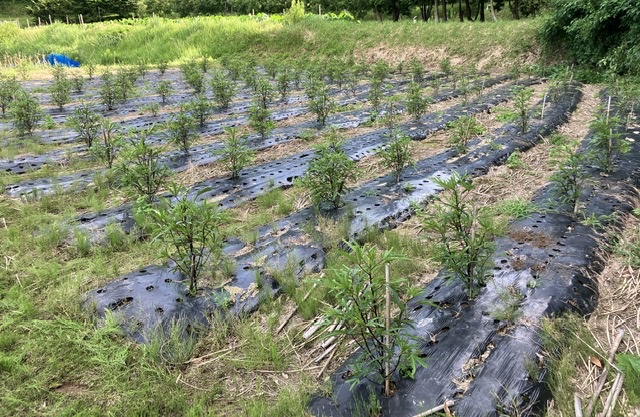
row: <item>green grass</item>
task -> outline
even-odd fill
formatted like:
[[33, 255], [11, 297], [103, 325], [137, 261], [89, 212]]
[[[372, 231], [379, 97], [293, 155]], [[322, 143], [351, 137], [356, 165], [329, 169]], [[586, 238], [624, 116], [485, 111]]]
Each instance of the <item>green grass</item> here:
[[297, 24], [286, 25], [277, 19], [256, 20], [248, 16], [230, 17], [199, 17], [180, 19], [149, 18], [134, 21], [97, 23], [89, 25], [84, 30], [81, 26], [60, 24], [22, 29], [11, 23], [0, 24], [0, 57], [28, 56], [37, 57], [53, 51], [66, 54], [84, 63], [111, 64], [134, 64], [142, 60], [152, 64], [165, 60], [174, 63], [201, 56], [221, 57], [234, 55], [273, 56], [284, 58], [320, 59], [324, 57], [353, 57], [368, 59], [408, 60], [417, 54], [431, 61], [435, 67], [445, 55], [460, 58], [464, 61], [477, 62], [486, 57], [484, 64], [490, 67], [502, 66], [537, 51], [536, 33], [543, 19], [490, 22], [481, 24], [452, 22], [439, 24], [427, 23], [414, 24], [410, 21], [396, 22], [370, 22], [354, 23], [342, 21], [327, 21], [313, 16]]

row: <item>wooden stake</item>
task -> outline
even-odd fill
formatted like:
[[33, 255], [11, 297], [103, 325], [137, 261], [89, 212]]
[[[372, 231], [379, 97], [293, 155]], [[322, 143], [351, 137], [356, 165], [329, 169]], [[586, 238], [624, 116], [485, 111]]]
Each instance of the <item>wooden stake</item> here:
[[590, 417], [592, 415], [595, 405], [598, 400], [600, 394], [606, 382], [608, 371], [609, 363], [611, 363], [620, 344], [626, 330], [621, 329], [616, 336], [610, 350], [608, 354], [608, 359], [604, 366], [603, 370], [597, 382], [597, 386], [584, 414], [586, 417]]
[[445, 409], [445, 407], [449, 407], [453, 406], [455, 402], [452, 400], [448, 400], [443, 404], [439, 406], [437, 406], [414, 416], [412, 417], [424, 417], [429, 416]]
[[612, 98], [610, 95], [608, 98], [607, 113], [606, 118], [606, 122], [608, 125], [610, 114], [611, 102]]
[[[297, 305], [294, 309], [276, 331], [276, 335], [280, 333], [288, 323], [298, 310], [298, 309]], [[302, 302], [306, 301], [310, 296], [317, 286], [317, 283], [314, 283], [313, 287], [308, 291], [305, 295], [302, 300]]]
[[541, 120], [545, 119], [544, 118], [545, 105], [546, 105], [547, 94], [545, 94], [543, 100], [541, 115]]
[[390, 380], [391, 379], [390, 370], [391, 369], [390, 364], [389, 358], [391, 346], [390, 341], [390, 307], [391, 303], [390, 280], [390, 265], [387, 263], [385, 266], [386, 294], [385, 322], [386, 333], [385, 334], [385, 342], [387, 353], [387, 358], [385, 362], [385, 394], [389, 397], [391, 393]]
[[610, 391], [600, 416], [605, 417], [610, 417], [612, 412], [615, 407], [615, 399], [617, 399], [618, 394], [621, 387], [623, 378], [621, 373], [617, 373]]
[[52, 19], [50, 14], [48, 15], [49, 17], [49, 23], [52, 24]]
[[574, 401], [575, 417], [583, 417], [582, 408], [582, 402], [577, 392], [575, 393], [574, 394]]

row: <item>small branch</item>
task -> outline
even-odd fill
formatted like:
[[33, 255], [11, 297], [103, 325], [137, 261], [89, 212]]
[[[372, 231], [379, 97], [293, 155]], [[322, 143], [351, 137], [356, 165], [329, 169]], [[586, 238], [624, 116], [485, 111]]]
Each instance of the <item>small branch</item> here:
[[338, 350], [336, 349], [334, 349], [322, 368], [318, 374], [317, 378], [321, 378], [323, 374], [326, 370], [331, 362], [335, 356]]
[[582, 406], [582, 401], [577, 392], [575, 393], [574, 394], [574, 401], [575, 417], [583, 417]]
[[[293, 311], [289, 314], [282, 324], [280, 325], [276, 331], [276, 335], [280, 333], [289, 322], [293, 316], [297, 313], [298, 309], [298, 306], [296, 306]], [[305, 296], [303, 297], [302, 302], [305, 302], [309, 297], [315, 289], [317, 287], [317, 283], [314, 283], [313, 287], [309, 290]]]
[[596, 388], [584, 414], [586, 417], [590, 417], [592, 414], [597, 401], [602, 390], [606, 382], [608, 371], [608, 365], [612, 362], [615, 355], [625, 333], [624, 328], [618, 332], [618, 333], [614, 341], [608, 354], [607, 362], [605, 364], [602, 372], [598, 380]]
[[623, 379], [624, 379], [623, 374], [617, 373], [613, 384], [604, 406], [603, 410], [600, 416], [605, 417], [611, 417], [613, 411], [619, 394], [622, 387]]
[[453, 400], [449, 400], [439, 406], [437, 406], [419, 414], [412, 416], [415, 417], [424, 417], [432, 415], [449, 407], [453, 406], [455, 402]]

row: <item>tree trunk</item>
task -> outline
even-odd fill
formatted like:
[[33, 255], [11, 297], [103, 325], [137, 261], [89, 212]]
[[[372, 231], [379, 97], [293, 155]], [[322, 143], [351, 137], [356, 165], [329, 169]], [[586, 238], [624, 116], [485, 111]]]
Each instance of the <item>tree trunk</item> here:
[[437, 24], [439, 21], [439, 7], [438, 0], [434, 0], [434, 20]]
[[465, 0], [466, 10], [466, 16], [467, 20], [471, 21], [473, 20], [471, 14], [472, 12], [470, 2], [469, 0]]
[[494, 4], [493, 0], [490, 0], [490, 9], [493, 21], [497, 21], [497, 18], [495, 13]]
[[484, 0], [480, 0], [479, 3], [480, 16], [480, 20], [481, 22], [485, 22], [485, 2]]
[[446, 22], [447, 22], [448, 18], [447, 13], [447, 0], [442, 0], [443, 10], [443, 21]]
[[392, 11], [392, 21], [396, 22], [399, 21], [400, 15], [400, 11], [399, 9], [395, 4]]
[[519, 20], [520, 18], [519, 8], [520, 0], [513, 0], [513, 3], [509, 0], [509, 6], [510, 8], [514, 19]]
[[459, 19], [461, 23], [462, 21], [463, 23], [464, 19], [462, 8], [462, 0], [458, 0], [458, 9]]

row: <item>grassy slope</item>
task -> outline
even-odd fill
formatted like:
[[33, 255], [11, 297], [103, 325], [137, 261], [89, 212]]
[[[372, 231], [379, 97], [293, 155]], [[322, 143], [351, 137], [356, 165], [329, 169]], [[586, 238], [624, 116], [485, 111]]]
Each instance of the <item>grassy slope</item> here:
[[177, 20], [153, 19], [124, 23], [103, 23], [88, 25], [86, 29], [62, 24], [24, 29], [6, 24], [0, 27], [0, 56], [29, 55], [33, 56], [55, 52], [67, 54], [82, 61], [108, 65], [116, 63], [131, 64], [143, 60], [153, 63], [162, 60], [174, 61], [205, 55], [216, 57], [238, 54], [317, 58], [353, 55], [370, 58], [406, 59], [416, 56], [428, 65], [436, 65], [446, 54], [451, 55], [454, 62], [477, 62], [486, 67], [502, 67], [516, 61], [529, 61], [536, 58], [538, 49], [535, 34], [543, 20], [507, 21], [492, 23], [465, 23], [453, 22], [444, 24], [401, 22], [363, 22], [358, 24], [342, 21], [328, 21], [312, 18], [295, 25], [286, 25], [277, 20], [256, 21], [243, 17], [202, 17]]

